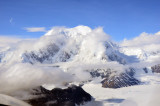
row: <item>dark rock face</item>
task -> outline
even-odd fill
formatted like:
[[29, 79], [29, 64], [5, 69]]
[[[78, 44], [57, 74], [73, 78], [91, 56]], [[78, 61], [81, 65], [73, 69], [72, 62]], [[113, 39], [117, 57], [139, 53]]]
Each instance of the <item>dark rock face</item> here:
[[102, 83], [102, 87], [109, 88], [118, 88], [130, 86], [136, 85], [140, 84], [140, 81], [136, 79], [132, 76], [126, 73], [122, 73], [119, 75], [114, 75], [110, 77], [104, 79], [101, 83]]
[[0, 106], [7, 106], [9, 105], [0, 104]]
[[49, 45], [45, 48], [41, 49], [37, 52], [31, 51], [33, 52], [27, 52], [23, 54], [25, 58], [26, 59], [28, 60], [22, 60], [25, 62], [26, 61], [32, 63], [34, 61], [36, 61], [42, 63], [47, 60], [51, 60], [52, 57], [59, 51], [59, 47], [55, 44], [54, 43]]
[[160, 64], [156, 65], [151, 67], [153, 73], [160, 73]]
[[38, 96], [36, 97], [38, 98], [34, 98], [27, 101], [29, 103], [34, 106], [75, 106], [77, 103], [77, 105], [84, 104], [86, 102], [91, 101], [91, 95], [84, 91], [81, 87], [73, 85], [73, 86], [66, 88], [68, 89], [63, 89], [57, 88], [53, 89], [50, 91], [42, 87], [37, 88], [39, 89], [34, 89], [34, 90], [33, 94]]
[[104, 70], [106, 69], [98, 69], [96, 70], [92, 70], [90, 73], [93, 78], [95, 77], [99, 77], [104, 78], [109, 77], [113, 72], [114, 71], [110, 69]]
[[3, 57], [3, 53], [1, 54], [0, 55], [0, 63]]
[[100, 83], [102, 83], [102, 87], [109, 88], [118, 88], [130, 86], [136, 85], [140, 84], [140, 81], [135, 78], [134, 79], [135, 70], [133, 68], [129, 68], [129, 69], [124, 72], [125, 73], [120, 73], [120, 74], [113, 70], [109, 69], [105, 70], [104, 68], [103, 70], [101, 69], [94, 70], [89, 73], [93, 76], [91, 77], [99, 77], [99, 76], [105, 79]]
[[71, 51], [67, 51], [61, 50], [61, 48], [57, 45], [53, 43], [52, 43], [48, 45], [47, 46], [36, 51], [29, 51], [31, 52], [26, 51], [23, 55], [23, 62], [28, 62], [32, 64], [37, 63], [35, 62], [44, 63], [50, 63], [61, 62], [65, 62], [69, 59], [70, 59], [72, 55], [76, 55], [78, 53], [74, 52], [74, 53]]
[[123, 58], [118, 56], [117, 54], [113, 53], [107, 57], [112, 61], [116, 61], [121, 64], [125, 65], [126, 63], [126, 62]]
[[148, 69], [146, 67], [142, 69], [145, 71], [143, 72], [148, 73]]

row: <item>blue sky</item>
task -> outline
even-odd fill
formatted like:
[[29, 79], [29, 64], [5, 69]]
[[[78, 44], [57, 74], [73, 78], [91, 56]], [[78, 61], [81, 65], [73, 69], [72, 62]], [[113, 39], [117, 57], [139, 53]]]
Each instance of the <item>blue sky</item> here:
[[36, 38], [41, 36], [46, 32], [28, 32], [24, 29], [28, 27], [45, 27], [47, 30], [54, 26], [59, 26], [74, 27], [78, 25], [85, 25], [94, 28], [100, 26], [104, 27], [104, 31], [108, 34], [111, 35], [113, 40], [120, 41], [125, 38], [129, 39], [133, 38], [143, 32], [151, 33], [155, 33], [160, 31], [160, 0], [0, 0], [0, 35], [7, 36], [16, 36], [24, 38]]

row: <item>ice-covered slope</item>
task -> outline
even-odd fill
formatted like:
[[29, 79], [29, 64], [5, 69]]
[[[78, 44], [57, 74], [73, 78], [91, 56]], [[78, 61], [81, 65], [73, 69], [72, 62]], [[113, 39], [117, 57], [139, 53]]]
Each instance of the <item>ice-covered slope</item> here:
[[160, 55], [160, 51], [159, 50], [149, 51], [146, 50], [142, 48], [136, 47], [121, 47], [120, 51], [126, 55], [131, 56], [135, 56], [141, 61], [154, 61], [154, 59], [159, 57]]

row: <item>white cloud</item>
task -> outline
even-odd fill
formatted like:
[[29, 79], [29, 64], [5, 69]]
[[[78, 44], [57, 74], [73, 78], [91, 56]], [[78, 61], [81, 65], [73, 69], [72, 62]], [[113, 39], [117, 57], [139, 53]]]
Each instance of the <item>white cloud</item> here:
[[44, 27], [25, 27], [24, 30], [26, 30], [28, 32], [46, 32], [46, 28]]
[[2, 35], [0, 35], [0, 47], [6, 47], [12, 44], [16, 43], [22, 39], [19, 38], [14, 38], [16, 37], [12, 38], [14, 37], [9, 37]]
[[153, 51], [155, 51], [160, 50], [160, 31], [154, 34], [144, 33], [146, 32], [141, 33], [139, 36], [134, 38], [130, 40], [125, 39], [121, 44], [121, 46], [126, 47], [135, 48], [139, 48], [144, 50], [146, 51], [150, 51], [148, 52]]
[[[62, 84], [65, 82], [71, 82], [69, 81], [73, 80], [73, 75], [64, 72], [59, 68], [46, 67], [42, 67], [34, 65], [21, 63], [15, 63], [11, 64], [5, 65], [0, 64], [0, 92], [3, 93], [9, 93], [14, 91], [18, 91], [23, 89], [27, 89], [36, 87], [40, 85], [47, 84], [52, 84], [57, 85], [57, 86]], [[3, 89], [2, 87], [3, 85]]]

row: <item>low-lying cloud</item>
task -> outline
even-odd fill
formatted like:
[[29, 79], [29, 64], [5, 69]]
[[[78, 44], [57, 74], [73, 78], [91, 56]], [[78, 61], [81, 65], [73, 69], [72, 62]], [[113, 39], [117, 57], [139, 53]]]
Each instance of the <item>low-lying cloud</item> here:
[[0, 93], [12, 93], [16, 91], [28, 89], [32, 88], [45, 84], [53, 84], [57, 85], [57, 86], [62, 84], [65, 82], [69, 82], [73, 80], [73, 76], [71, 74], [67, 73], [66, 73], [62, 70], [58, 68], [47, 67], [43, 67], [29, 64], [30, 63], [13, 63], [8, 65], [0, 64]]
[[22, 40], [23, 39], [13, 37], [9, 37], [2, 35], [0, 35], [0, 49], [2, 47], [6, 47], [12, 44], [18, 43], [17, 42]]

